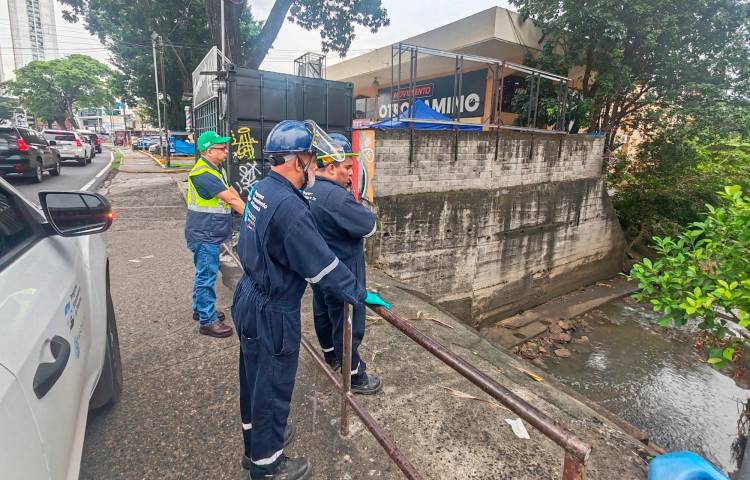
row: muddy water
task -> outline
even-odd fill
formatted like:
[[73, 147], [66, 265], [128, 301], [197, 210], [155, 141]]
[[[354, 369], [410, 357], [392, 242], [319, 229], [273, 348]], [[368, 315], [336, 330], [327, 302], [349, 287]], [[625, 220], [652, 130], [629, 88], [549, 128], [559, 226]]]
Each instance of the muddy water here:
[[655, 443], [669, 450], [691, 450], [704, 456], [726, 471], [733, 471], [736, 467], [731, 459], [730, 446], [735, 438], [741, 403], [748, 399], [750, 391], [737, 387], [733, 380], [717, 372], [710, 366], [701, 362], [689, 343], [672, 339], [658, 332], [654, 314], [638, 305], [617, 301], [592, 312], [587, 319], [592, 328], [590, 345], [571, 345], [572, 358], [548, 362], [551, 373], [564, 383], [648, 433]]

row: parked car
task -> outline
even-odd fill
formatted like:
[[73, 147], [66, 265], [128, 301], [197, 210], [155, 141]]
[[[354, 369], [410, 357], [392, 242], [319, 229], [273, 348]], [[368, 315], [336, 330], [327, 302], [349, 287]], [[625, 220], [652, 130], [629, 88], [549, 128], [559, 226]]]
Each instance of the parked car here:
[[76, 134], [81, 138], [82, 142], [86, 143], [86, 144], [90, 145], [89, 153], [90, 155], [89, 161], [93, 160], [96, 154], [95, 147], [95, 145], [92, 139], [87, 135], [80, 131], [76, 131]]
[[2, 126], [0, 130], [0, 174], [20, 174], [28, 177], [37, 183], [42, 183], [44, 171], [49, 171], [51, 175], [58, 176], [61, 172], [61, 158], [57, 149], [55, 140], [49, 141], [37, 132], [30, 129], [12, 126]]
[[93, 132], [87, 131], [78, 131], [78, 133], [84, 137], [88, 138], [90, 142], [89, 142], [94, 148], [94, 155], [102, 152], [101, 141], [101, 137], [97, 134]]
[[85, 165], [91, 162], [93, 155], [93, 146], [79, 134], [73, 131], [45, 129], [41, 132], [47, 140], [56, 141], [56, 146], [62, 160], [75, 160], [81, 165]]
[[100, 195], [83, 192], [43, 192], [39, 194], [41, 209], [26, 200], [6, 182], [0, 179], [0, 323], [2, 327], [0, 338], [0, 479], [78, 479], [88, 410], [117, 403], [122, 389], [122, 372], [116, 320], [110, 290], [109, 265], [105, 242], [100, 233], [108, 229], [113, 219], [108, 201]]
[[[164, 156], [166, 149], [166, 140], [161, 145], [161, 150], [160, 145], [158, 139], [153, 144], [148, 147], [148, 151], [151, 153], [159, 153]], [[170, 153], [175, 154], [175, 146], [174, 142], [170, 140], [169, 145], [170, 143]]]
[[158, 144], [159, 140], [158, 137], [143, 137], [133, 144], [133, 150], [148, 150], [150, 146], [155, 145], [153, 144]]

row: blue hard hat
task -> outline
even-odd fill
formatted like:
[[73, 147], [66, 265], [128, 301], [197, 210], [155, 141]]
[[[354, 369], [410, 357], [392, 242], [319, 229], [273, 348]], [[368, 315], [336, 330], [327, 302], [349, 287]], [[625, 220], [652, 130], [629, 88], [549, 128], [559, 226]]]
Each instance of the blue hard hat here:
[[322, 153], [317, 156], [318, 166], [320, 167], [324, 167], [335, 162], [338, 163], [344, 162], [347, 158], [357, 156], [353, 151], [352, 145], [345, 135], [338, 133], [330, 133], [328, 135], [331, 141], [335, 143], [341, 150], [340, 152], [334, 155], [330, 155]]
[[345, 135], [335, 132], [337, 133], [329, 133], [330, 138], [336, 142], [344, 149], [344, 153], [348, 154], [352, 154], [353, 150], [352, 146], [350, 142]]
[[304, 121], [288, 120], [284, 120], [277, 124], [270, 132], [267, 139], [264, 153], [271, 156], [281, 156], [293, 153], [310, 152], [313, 140], [313, 131], [306, 126]]

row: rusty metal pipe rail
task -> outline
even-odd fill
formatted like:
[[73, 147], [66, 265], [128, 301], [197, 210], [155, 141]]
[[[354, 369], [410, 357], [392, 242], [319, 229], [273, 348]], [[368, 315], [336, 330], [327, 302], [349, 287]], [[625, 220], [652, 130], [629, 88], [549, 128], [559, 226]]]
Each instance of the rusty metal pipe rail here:
[[456, 355], [445, 347], [420, 331], [393, 312], [382, 307], [369, 305], [370, 309], [376, 313], [406, 335], [488, 394], [500, 402], [560, 446], [566, 451], [564, 466], [563, 478], [585, 478], [585, 463], [591, 451], [591, 446], [585, 443], [566, 428], [475, 367]]
[[[367, 410], [358, 403], [351, 392], [346, 392], [345, 395], [347, 402], [362, 421], [365, 426], [375, 438], [389, 456], [409, 480], [422, 480], [423, 478], [409, 460], [398, 448], [377, 423], [370, 415]], [[330, 370], [325, 361], [315, 350], [308, 340], [303, 337], [301, 339], [301, 344], [311, 356], [318, 366], [338, 389], [343, 391], [343, 386], [341, 380]]]

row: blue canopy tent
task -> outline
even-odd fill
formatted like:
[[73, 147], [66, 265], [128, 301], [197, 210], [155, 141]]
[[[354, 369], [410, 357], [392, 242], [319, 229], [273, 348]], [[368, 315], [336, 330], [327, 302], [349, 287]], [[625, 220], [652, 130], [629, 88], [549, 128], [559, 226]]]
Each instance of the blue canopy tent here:
[[[389, 119], [371, 125], [371, 128], [378, 129], [405, 129], [413, 125], [414, 129], [425, 130], [454, 130], [452, 129], [478, 131], [483, 129], [481, 125], [466, 124], [454, 125], [441, 122], [451, 122], [454, 120], [442, 114], [431, 108], [422, 100], [417, 99], [413, 104], [414, 114], [411, 114], [411, 107], [406, 110], [396, 119]], [[410, 122], [411, 117], [419, 122]]]
[[172, 152], [179, 155], [195, 155], [195, 144], [191, 143], [185, 141], [174, 137], [170, 137], [171, 143]]

